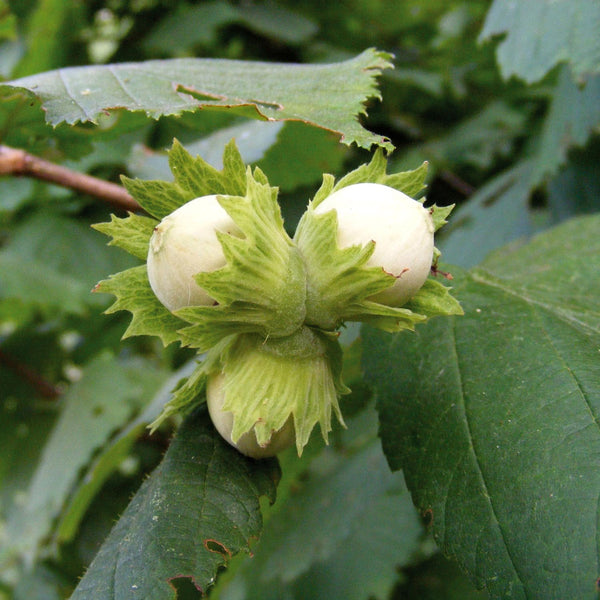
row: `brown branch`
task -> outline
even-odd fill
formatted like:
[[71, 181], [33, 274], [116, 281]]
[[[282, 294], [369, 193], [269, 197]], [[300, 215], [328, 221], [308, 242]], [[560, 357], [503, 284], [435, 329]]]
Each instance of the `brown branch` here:
[[473, 186], [465, 181], [454, 173], [444, 168], [439, 174], [440, 178], [453, 188], [464, 196], [467, 197], [471, 196], [476, 190]]
[[133, 211], [140, 211], [141, 207], [122, 186], [60, 166], [19, 149], [12, 148], [4, 145], [0, 145], [0, 175], [5, 174], [32, 177], [63, 186], [105, 200], [117, 208]]
[[32, 386], [41, 397], [50, 400], [56, 400], [60, 395], [60, 390], [28, 366], [13, 358], [0, 350], [0, 364], [2, 364], [12, 371], [22, 379]]

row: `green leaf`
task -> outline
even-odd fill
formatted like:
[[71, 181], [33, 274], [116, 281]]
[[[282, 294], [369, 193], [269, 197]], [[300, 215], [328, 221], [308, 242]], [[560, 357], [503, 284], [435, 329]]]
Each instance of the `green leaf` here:
[[19, 511], [15, 511], [6, 525], [6, 533], [10, 542], [9, 552], [23, 555], [28, 563], [32, 563], [54, 520], [61, 510], [83, 467], [116, 429], [120, 428], [141, 404], [147, 391], [155, 385], [158, 379], [151, 369], [140, 364], [124, 365], [109, 355], [105, 353], [87, 366], [81, 380], [74, 384], [65, 395], [62, 412], [45, 446]]
[[246, 168], [233, 139], [226, 145], [223, 154], [223, 168], [220, 172], [199, 156], [195, 158], [175, 139], [169, 155], [169, 165], [174, 178], [173, 182], [158, 180], [153, 181], [135, 180], [123, 177], [123, 183], [129, 192], [147, 212], [158, 219], [162, 219], [184, 204], [198, 197], [214, 194], [243, 195], [246, 191]]
[[531, 187], [541, 184], [550, 175], [554, 174], [567, 160], [567, 153], [571, 148], [584, 146], [590, 137], [597, 129], [600, 122], [600, 76], [588, 77], [583, 87], [573, 81], [569, 67], [562, 67], [554, 91], [550, 108], [544, 121], [542, 131], [538, 141], [538, 148], [535, 158], [534, 168], [531, 174]]
[[494, 0], [488, 13], [479, 40], [485, 40], [497, 35], [506, 33], [506, 37], [499, 43], [497, 55], [502, 74], [506, 78], [516, 75], [530, 84], [541, 79], [559, 62], [568, 62], [576, 76], [580, 77], [600, 72], [600, 46], [597, 33], [600, 26], [600, 5], [594, 0], [573, 0], [565, 1], [543, 0], [529, 0], [525, 2], [515, 2], [511, 0]]
[[463, 317], [436, 320], [413, 335], [392, 336], [364, 329], [364, 363], [368, 381], [377, 393], [384, 450], [392, 468], [403, 468], [416, 504], [430, 522], [435, 537], [445, 553], [455, 557], [477, 585], [486, 587], [493, 598], [594, 599], [599, 555], [594, 532], [597, 526], [597, 492], [600, 482], [598, 415], [600, 411], [600, 279], [600, 216], [572, 220], [537, 237], [524, 246], [514, 245], [494, 253], [479, 267], [456, 278], [455, 291], [466, 313]]
[[171, 386], [168, 392], [172, 392], [170, 399], [162, 404], [159, 411], [155, 412], [150, 420], [150, 425], [151, 433], [155, 431], [162, 423], [172, 415], [188, 413], [198, 405], [205, 401], [204, 392], [206, 383], [207, 371], [206, 365], [207, 359], [199, 365], [195, 361], [195, 369], [185, 375], [181, 375], [177, 386]]
[[394, 188], [413, 198], [417, 197], [426, 186], [425, 182], [428, 164], [425, 162], [416, 169], [387, 175], [387, 160], [382, 150], [378, 149], [373, 156], [370, 162], [362, 165], [341, 178], [330, 191], [325, 194], [326, 189], [325, 184], [317, 193], [313, 201], [315, 207], [331, 193], [349, 185], [365, 182], [377, 183]]
[[117, 300], [105, 311], [109, 314], [122, 310], [127, 310], [132, 314], [133, 318], [123, 337], [142, 335], [155, 335], [159, 337], [165, 346], [181, 339], [177, 331], [187, 323], [176, 317], [163, 306], [157, 298], [151, 288], [147, 276], [146, 265], [141, 265], [116, 274], [98, 283], [94, 291], [102, 293], [109, 293], [115, 295]]
[[412, 503], [401, 474], [390, 472], [378, 442], [371, 438], [350, 455], [328, 449], [313, 462], [308, 472], [293, 487], [287, 500], [268, 521], [252, 561], [247, 561], [219, 597], [228, 600], [235, 597], [241, 600], [295, 598], [361, 600], [368, 597], [387, 598], [396, 578], [397, 566], [408, 562], [422, 535], [420, 519]]
[[111, 214], [111, 221], [106, 223], [93, 224], [93, 228], [113, 238], [108, 244], [120, 247], [136, 257], [145, 261], [147, 257], [150, 238], [158, 222], [154, 219], [134, 214], [130, 214], [127, 218], [119, 218]]
[[190, 578], [196, 587], [206, 592], [213, 582], [218, 568], [226, 564], [231, 557], [242, 551], [248, 551], [251, 539], [258, 537], [262, 528], [259, 500], [264, 494], [273, 502], [279, 470], [275, 460], [255, 461], [244, 457], [224, 441], [214, 429], [205, 410], [201, 409], [184, 422], [160, 465], [142, 486], [100, 550], [72, 596], [72, 600], [113, 600], [130, 597], [133, 592], [146, 600], [174, 598], [175, 594], [170, 582], [174, 578]]
[[26, 90], [41, 101], [48, 121], [55, 125], [62, 122], [95, 121], [107, 109], [123, 108], [133, 111], [143, 111], [153, 119], [165, 115], [175, 115], [200, 108], [245, 108], [245, 113], [266, 120], [299, 120], [336, 132], [343, 143], [368, 147], [375, 144], [391, 149], [389, 140], [366, 131], [355, 117], [365, 112], [363, 104], [369, 97], [378, 97], [374, 81], [383, 69], [390, 67], [390, 55], [370, 49], [347, 61], [331, 64], [308, 65], [186, 58], [106, 65], [65, 68], [8, 82], [2, 85]]

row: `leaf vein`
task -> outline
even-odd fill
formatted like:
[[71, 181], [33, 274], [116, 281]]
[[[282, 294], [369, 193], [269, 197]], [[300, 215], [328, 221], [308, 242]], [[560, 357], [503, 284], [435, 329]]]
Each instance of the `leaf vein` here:
[[71, 91], [70, 87], [68, 85], [67, 80], [64, 76], [63, 69], [58, 69], [57, 72], [58, 77], [68, 96], [81, 112], [84, 118], [88, 119], [88, 113], [82, 104], [76, 100], [74, 95]]
[[583, 385], [571, 367], [570, 367], [563, 354], [558, 348], [554, 342], [549, 330], [544, 321], [541, 317], [538, 310], [533, 310], [533, 312], [539, 325], [541, 330], [547, 340], [547, 343], [554, 353], [556, 357], [560, 362], [564, 371], [568, 374], [578, 391], [589, 412], [591, 419], [600, 430], [600, 418], [595, 412], [591, 402], [585, 390]]
[[[484, 274], [488, 274], [492, 277], [494, 276], [484, 269], [480, 267], [471, 273], [472, 279], [476, 282], [500, 290], [508, 295], [519, 299], [531, 305], [540, 307], [545, 309], [568, 324], [600, 333], [588, 323], [577, 318], [573, 312], [569, 312], [560, 308], [557, 304], [547, 303], [526, 294], [522, 288], [514, 289], [502, 284], [501, 281], [495, 278], [491, 279], [485, 277]], [[600, 313], [591, 309], [586, 311], [580, 311], [587, 315], [600, 317]]]
[[130, 92], [128, 87], [125, 83], [122, 77], [118, 75], [114, 68], [114, 65], [107, 65], [108, 71], [113, 77], [117, 82], [119, 86], [122, 90], [133, 102], [137, 106], [142, 106], [143, 104], [135, 95]]
[[473, 453], [474, 461], [484, 494], [488, 501], [492, 517], [496, 525], [514, 572], [521, 583], [523, 589], [525, 592], [525, 587], [523, 583], [525, 579], [519, 571], [517, 564], [510, 550], [506, 535], [499, 519], [494, 505], [493, 496], [489, 491], [483, 469], [479, 459], [475, 444], [474, 438], [467, 408], [467, 395], [465, 394], [460, 357], [456, 343], [457, 337], [456, 330], [457, 324], [457, 320], [453, 318], [451, 331], [452, 333], [452, 345], [459, 383], [459, 388], [461, 391], [461, 397], [464, 415], [464, 421], [467, 431], [467, 437]]

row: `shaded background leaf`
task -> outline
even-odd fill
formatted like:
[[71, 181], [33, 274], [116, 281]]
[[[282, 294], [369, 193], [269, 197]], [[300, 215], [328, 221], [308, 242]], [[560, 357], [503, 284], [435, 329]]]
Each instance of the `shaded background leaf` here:
[[7, 543], [4, 547], [0, 560], [10, 560], [14, 554], [20, 554], [29, 565], [33, 564], [42, 542], [47, 538], [51, 526], [66, 502], [79, 476], [81, 469], [118, 428], [142, 406], [147, 393], [162, 379], [162, 374], [151, 370], [140, 362], [125, 366], [107, 354], [103, 354], [89, 364], [85, 370], [82, 379], [72, 386], [65, 398], [60, 414], [43, 450], [38, 464], [27, 487], [20, 490], [22, 497], [19, 507], [8, 516], [6, 526]]
[[578, 0], [574, 2], [568, 2], [548, 0], [530, 0], [525, 3], [515, 2], [511, 0], [494, 0], [486, 19], [480, 38], [486, 39], [499, 34], [507, 34], [498, 46], [498, 61], [505, 78], [515, 75], [530, 83], [539, 80], [559, 62], [569, 62], [574, 73], [579, 77], [600, 72], [600, 44], [597, 34], [600, 23], [600, 6], [593, 0]]

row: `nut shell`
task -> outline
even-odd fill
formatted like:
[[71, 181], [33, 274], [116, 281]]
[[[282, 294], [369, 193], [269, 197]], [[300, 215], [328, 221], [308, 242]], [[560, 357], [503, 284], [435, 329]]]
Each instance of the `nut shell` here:
[[222, 410], [225, 399], [225, 375], [221, 373], [209, 377], [206, 390], [207, 404], [212, 421], [220, 435], [231, 445], [244, 455], [257, 459], [271, 457], [293, 445], [295, 441], [295, 433], [293, 420], [291, 416], [280, 430], [274, 432], [268, 444], [263, 447], [258, 444], [253, 429], [242, 435], [235, 443], [230, 436], [233, 428], [234, 416], [232, 412]]
[[360, 183], [341, 188], [329, 196], [315, 208], [315, 213], [324, 213], [334, 209], [337, 213], [338, 225], [337, 243], [340, 248], [375, 242], [375, 248], [366, 266], [379, 266], [397, 278], [394, 285], [368, 299], [387, 305], [401, 306], [417, 293], [429, 275], [433, 258], [435, 229], [430, 212], [419, 202], [391, 187], [373, 183]]
[[163, 219], [155, 229], [150, 241], [147, 263], [147, 270], [150, 286], [161, 303], [172, 312], [187, 306], [211, 305], [216, 302], [195, 282], [194, 275], [203, 272], [211, 272], [226, 266], [226, 260], [220, 243], [216, 235], [216, 231], [242, 237], [242, 233], [231, 218], [218, 202], [216, 194], [197, 198], [185, 204]]

